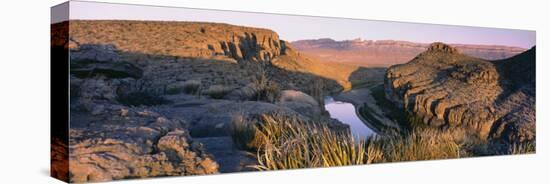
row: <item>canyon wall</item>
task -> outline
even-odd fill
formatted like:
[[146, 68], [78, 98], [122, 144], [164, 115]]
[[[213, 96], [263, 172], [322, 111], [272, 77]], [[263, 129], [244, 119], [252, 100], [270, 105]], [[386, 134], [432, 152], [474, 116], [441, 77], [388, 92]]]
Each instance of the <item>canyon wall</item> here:
[[460, 127], [477, 132], [480, 137], [484, 139], [502, 140], [508, 142], [519, 142], [535, 140], [535, 48], [508, 59], [497, 61], [490, 61], [476, 58], [463, 54], [457, 48], [440, 43], [434, 43], [429, 46], [427, 50], [407, 63], [393, 66], [387, 69], [385, 81], [385, 94], [387, 98], [419, 119], [428, 126], [445, 128]]

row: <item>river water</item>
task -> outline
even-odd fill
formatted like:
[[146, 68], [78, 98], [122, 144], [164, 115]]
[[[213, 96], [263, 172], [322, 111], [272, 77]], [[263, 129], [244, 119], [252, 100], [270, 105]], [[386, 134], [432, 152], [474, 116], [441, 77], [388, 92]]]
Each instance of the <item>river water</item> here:
[[343, 123], [350, 125], [351, 132], [355, 137], [363, 140], [370, 136], [375, 134], [374, 131], [367, 127], [365, 123], [360, 119], [356, 113], [356, 110], [354, 105], [350, 103], [334, 100], [332, 97], [328, 96], [325, 99], [325, 108], [329, 113], [332, 118], [337, 119]]

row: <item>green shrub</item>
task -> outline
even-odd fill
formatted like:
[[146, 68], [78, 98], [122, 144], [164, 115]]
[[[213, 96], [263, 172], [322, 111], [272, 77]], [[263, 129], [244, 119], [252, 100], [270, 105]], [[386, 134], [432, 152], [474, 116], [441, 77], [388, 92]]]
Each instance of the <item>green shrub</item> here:
[[224, 97], [224, 96], [230, 92], [230, 90], [222, 85], [211, 85], [205, 92], [205, 94], [209, 95], [212, 98], [216, 99], [220, 99]]
[[188, 80], [184, 82], [178, 82], [167, 85], [166, 89], [166, 93], [169, 94], [178, 94], [184, 92], [188, 94], [192, 94], [194, 95], [198, 94], [199, 91], [201, 86], [201, 82], [197, 80]]
[[183, 83], [183, 91], [188, 94], [198, 94], [201, 86], [201, 81], [195, 80], [188, 80]]
[[262, 86], [258, 86], [257, 93], [257, 100], [261, 101], [274, 102], [275, 102], [280, 95], [281, 91], [277, 83], [272, 82], [268, 82], [265, 84], [260, 85]]

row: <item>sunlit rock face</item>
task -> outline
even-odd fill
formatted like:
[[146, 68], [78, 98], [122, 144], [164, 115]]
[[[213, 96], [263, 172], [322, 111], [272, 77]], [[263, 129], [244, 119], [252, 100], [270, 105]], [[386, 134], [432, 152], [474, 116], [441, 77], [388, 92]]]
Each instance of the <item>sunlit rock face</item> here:
[[385, 81], [385, 96], [396, 104], [421, 119], [426, 125], [443, 128], [456, 127], [463, 127], [478, 133], [480, 137], [498, 140], [519, 142], [533, 140], [535, 136], [535, 48], [509, 59], [498, 61], [489, 61], [468, 56], [460, 52], [454, 47], [441, 43], [434, 43], [425, 51], [407, 63], [390, 67], [387, 71]]

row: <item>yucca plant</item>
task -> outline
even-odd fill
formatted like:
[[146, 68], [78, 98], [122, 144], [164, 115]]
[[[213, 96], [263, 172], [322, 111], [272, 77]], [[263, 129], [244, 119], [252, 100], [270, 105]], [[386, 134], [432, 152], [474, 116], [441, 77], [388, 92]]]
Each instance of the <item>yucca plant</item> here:
[[[367, 164], [367, 159], [365, 141], [356, 140], [349, 131], [341, 131], [333, 130], [323, 123], [304, 121], [295, 117], [283, 116], [276, 114], [268, 115], [264, 114], [253, 128], [245, 128], [249, 131], [255, 131], [255, 133], [246, 133], [246, 135], [254, 135], [253, 138], [245, 139], [237, 139], [239, 145], [243, 145], [242, 141], [246, 141], [245, 145], [249, 148], [253, 148], [257, 150], [258, 165], [254, 168], [261, 170], [273, 170], [303, 168], [321, 167], [340, 166], [362, 164]], [[235, 133], [234, 136], [239, 137]]]

